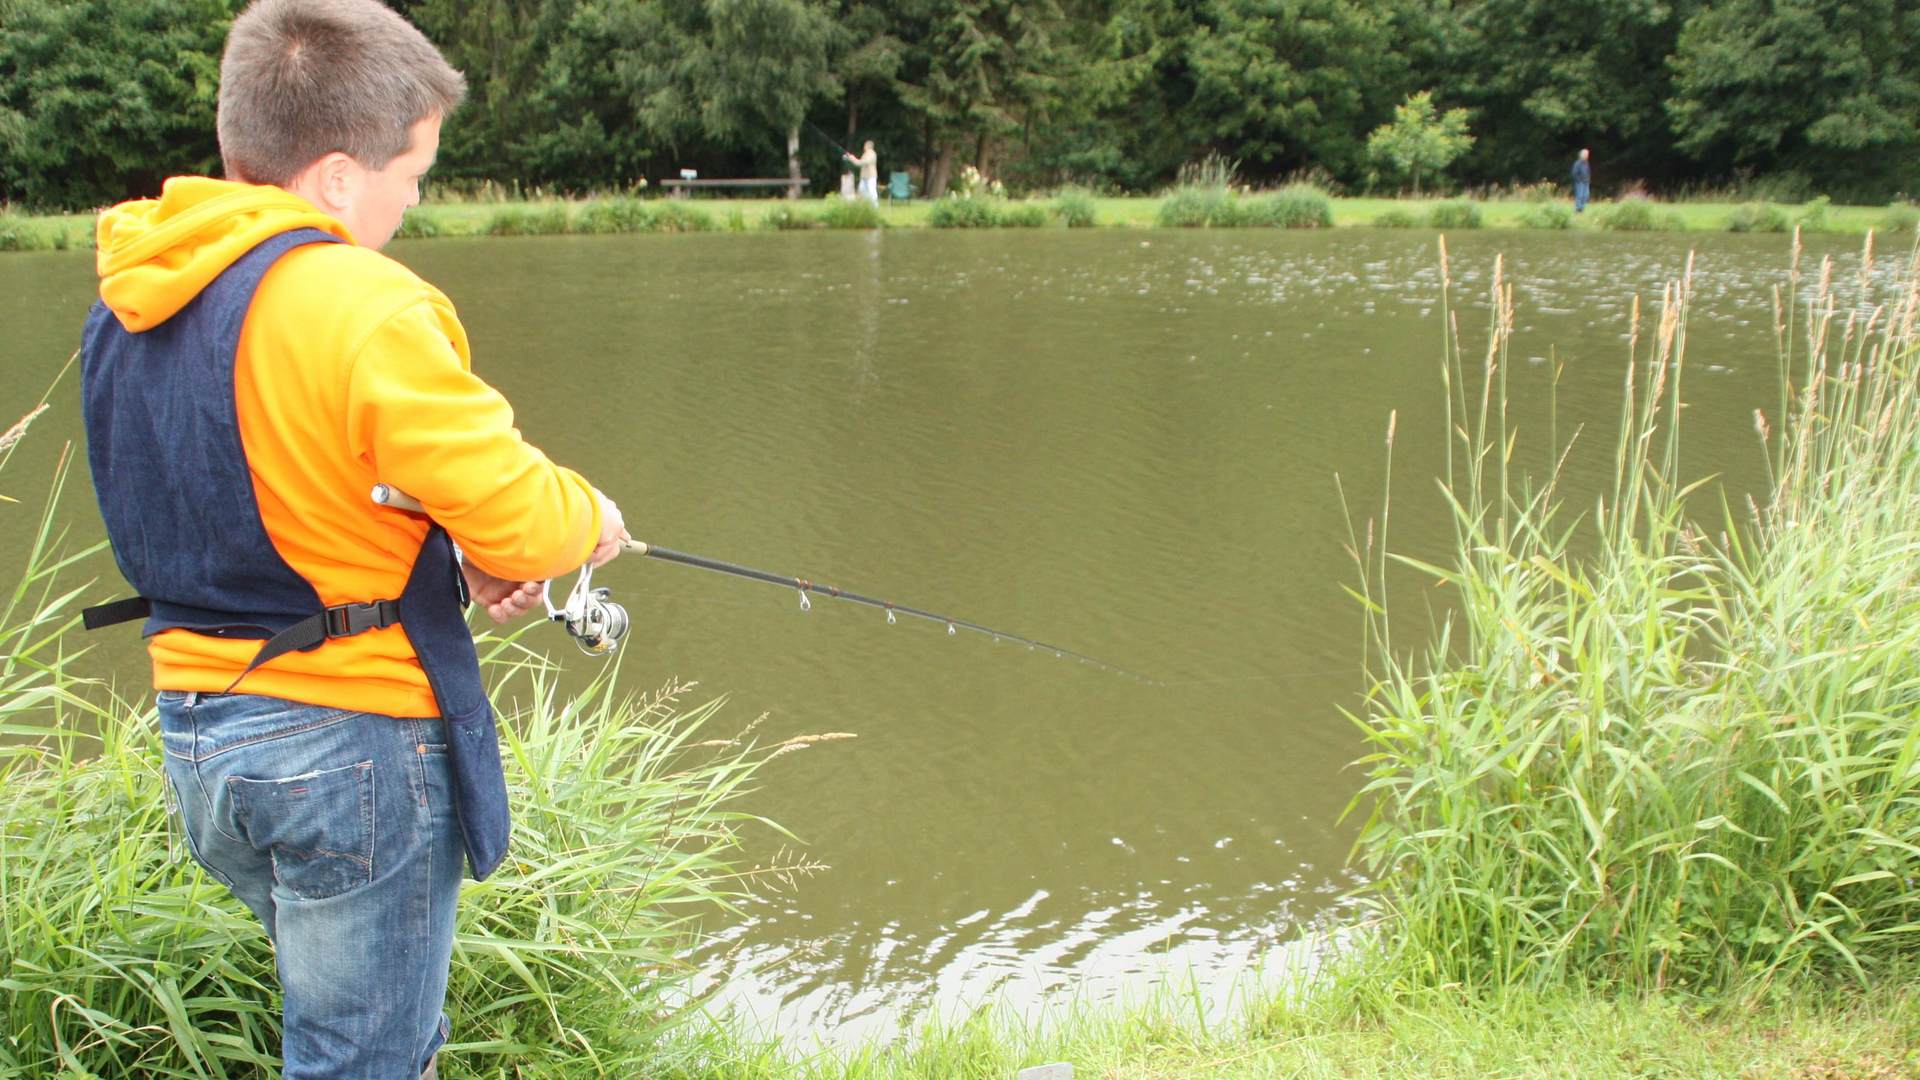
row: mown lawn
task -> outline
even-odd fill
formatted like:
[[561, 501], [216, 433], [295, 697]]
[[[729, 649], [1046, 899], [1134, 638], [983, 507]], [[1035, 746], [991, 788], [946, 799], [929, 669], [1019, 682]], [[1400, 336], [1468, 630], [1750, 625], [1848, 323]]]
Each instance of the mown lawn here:
[[[1808, 232], [1911, 234], [1920, 220], [1920, 212], [1910, 207], [1838, 206], [1745, 203], [1726, 201], [1654, 201], [1643, 204], [1651, 213], [1647, 228], [1669, 231], [1727, 231], [1743, 212], [1751, 219], [1757, 211], [1769, 222], [1754, 231], [1785, 231], [1798, 224]], [[674, 201], [707, 221], [703, 231], [760, 231], [776, 227], [769, 215], [791, 214], [816, 215], [838, 202], [837, 197], [804, 199], [697, 197]], [[570, 215], [593, 200], [544, 201], [450, 200], [429, 200], [410, 214], [427, 222], [438, 236], [485, 235], [501, 214], [565, 205]], [[1571, 211], [1568, 200], [1500, 199], [1474, 202], [1483, 229], [1560, 228], [1599, 230], [1619, 225], [1608, 220], [1620, 203], [1609, 201], [1594, 202], [1580, 215], [1560, 214], [1565, 224], [1543, 224], [1543, 206]], [[0, 249], [78, 249], [92, 246], [93, 214], [6, 216], [0, 228]], [[1332, 198], [1333, 224], [1337, 227], [1399, 226], [1427, 229], [1433, 208], [1460, 198]], [[1095, 227], [1156, 228], [1163, 196], [1092, 197]], [[927, 228], [933, 203], [923, 197], [896, 203], [882, 198], [879, 217], [889, 228]], [[1053, 210], [1053, 199], [1009, 200], [1005, 207], [1029, 203]], [[1047, 228], [1064, 228], [1057, 215], [1049, 216]], [[669, 200], [648, 197], [647, 205], [661, 205]]]

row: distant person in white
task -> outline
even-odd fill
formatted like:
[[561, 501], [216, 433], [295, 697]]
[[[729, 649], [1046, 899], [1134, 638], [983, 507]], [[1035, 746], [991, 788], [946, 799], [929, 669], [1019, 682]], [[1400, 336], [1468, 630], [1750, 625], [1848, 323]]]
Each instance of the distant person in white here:
[[870, 139], [864, 143], [863, 152], [858, 158], [848, 153], [842, 155], [849, 163], [859, 166], [858, 197], [878, 206], [877, 179], [877, 157], [874, 144]]

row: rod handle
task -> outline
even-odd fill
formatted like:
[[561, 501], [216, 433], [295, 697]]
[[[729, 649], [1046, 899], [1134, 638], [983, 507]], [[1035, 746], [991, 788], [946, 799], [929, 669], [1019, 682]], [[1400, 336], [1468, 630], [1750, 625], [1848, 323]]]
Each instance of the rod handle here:
[[[403, 491], [389, 484], [381, 483], [373, 486], [370, 495], [371, 501], [376, 504], [399, 510], [425, 514], [425, 508], [419, 501]], [[629, 539], [621, 542], [621, 550], [645, 556], [649, 549], [647, 543], [637, 540]]]
[[372, 503], [396, 509], [418, 513], [425, 513], [423, 505], [411, 496], [397, 488], [387, 484], [382, 483], [373, 485], [370, 496]]

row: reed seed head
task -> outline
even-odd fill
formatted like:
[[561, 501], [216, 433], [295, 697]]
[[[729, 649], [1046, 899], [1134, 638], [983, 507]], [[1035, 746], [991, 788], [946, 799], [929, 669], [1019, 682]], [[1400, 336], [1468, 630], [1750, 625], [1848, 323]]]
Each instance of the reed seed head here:
[[22, 417], [3, 433], [0, 433], [0, 453], [6, 452], [19, 442], [32, 422], [49, 408], [49, 404], [44, 402]]

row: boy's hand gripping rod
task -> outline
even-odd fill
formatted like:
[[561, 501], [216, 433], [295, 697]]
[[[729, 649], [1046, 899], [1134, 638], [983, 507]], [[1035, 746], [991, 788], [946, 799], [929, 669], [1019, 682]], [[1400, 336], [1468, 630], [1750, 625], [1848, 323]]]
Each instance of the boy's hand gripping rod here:
[[[621, 542], [621, 549], [641, 556], [799, 590], [801, 611], [811, 610], [810, 594], [824, 595], [884, 610], [889, 624], [894, 624], [899, 614], [943, 624], [951, 636], [964, 629], [1080, 661], [1114, 673], [1141, 679], [1140, 675], [1079, 652], [977, 624], [855, 593], [800, 577], [786, 576], [628, 539]], [[564, 607], [555, 609], [547, 599], [549, 619], [562, 622], [586, 652], [598, 654], [613, 651], [629, 625], [624, 609], [608, 601], [608, 590], [589, 588], [591, 565], [585, 566]], [[375, 504], [424, 514], [424, 506], [403, 491], [386, 484], [376, 484], [370, 496]]]

